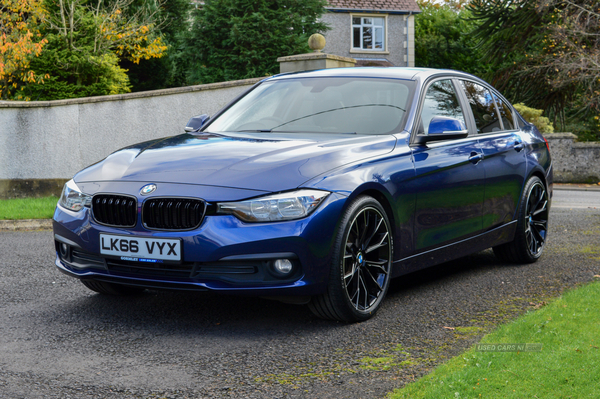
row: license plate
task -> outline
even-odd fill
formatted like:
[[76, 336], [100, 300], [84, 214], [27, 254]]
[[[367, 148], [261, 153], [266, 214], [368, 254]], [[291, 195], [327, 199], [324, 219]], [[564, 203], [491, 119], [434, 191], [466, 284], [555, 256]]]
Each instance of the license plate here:
[[114, 235], [100, 234], [100, 249], [101, 254], [119, 257], [124, 260], [128, 260], [144, 262], [181, 261], [181, 239], [148, 238]]

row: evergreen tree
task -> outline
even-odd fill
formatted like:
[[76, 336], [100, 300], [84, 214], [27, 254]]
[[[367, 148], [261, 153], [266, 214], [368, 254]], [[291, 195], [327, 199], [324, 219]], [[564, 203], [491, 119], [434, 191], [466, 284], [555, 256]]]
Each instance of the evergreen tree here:
[[280, 67], [276, 61], [278, 57], [309, 52], [307, 41], [311, 34], [325, 31], [328, 27], [318, 19], [324, 11], [325, 0], [206, 0], [203, 7], [196, 14], [190, 37], [186, 59], [189, 63], [188, 82], [194, 84], [215, 82], [257, 77], [278, 73]]
[[420, 0], [418, 3], [422, 13], [415, 16], [415, 65], [423, 67], [454, 69], [480, 75], [486, 71], [486, 64], [481, 61], [482, 55], [477, 46], [477, 41], [471, 34], [477, 25], [470, 19], [471, 15], [470, 11], [464, 8], [463, 3], [453, 0], [444, 3], [434, 2], [430, 0]]

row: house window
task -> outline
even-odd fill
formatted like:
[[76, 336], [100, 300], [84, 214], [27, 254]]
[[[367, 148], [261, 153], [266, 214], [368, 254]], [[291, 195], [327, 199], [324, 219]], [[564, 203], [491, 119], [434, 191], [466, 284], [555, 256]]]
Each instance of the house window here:
[[352, 48], [355, 50], [364, 50], [385, 51], [385, 27], [386, 17], [360, 16], [352, 16]]

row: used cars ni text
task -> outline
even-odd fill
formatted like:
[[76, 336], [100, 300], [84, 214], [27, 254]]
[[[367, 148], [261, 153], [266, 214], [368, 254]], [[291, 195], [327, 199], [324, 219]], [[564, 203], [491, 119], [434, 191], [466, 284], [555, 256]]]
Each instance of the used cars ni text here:
[[204, 115], [190, 119], [186, 133], [125, 147], [80, 172], [66, 184], [54, 214], [55, 264], [63, 272], [81, 280], [86, 287], [104, 294], [132, 294], [147, 288], [198, 290], [262, 296], [307, 305], [319, 317], [350, 322], [369, 319], [380, 308], [392, 278], [492, 247], [501, 260], [521, 263], [536, 262], [545, 247], [552, 191], [552, 164], [547, 142], [534, 126], [526, 122], [502, 95], [478, 77], [456, 71], [408, 68], [342, 68], [274, 76], [261, 81], [210, 118]]

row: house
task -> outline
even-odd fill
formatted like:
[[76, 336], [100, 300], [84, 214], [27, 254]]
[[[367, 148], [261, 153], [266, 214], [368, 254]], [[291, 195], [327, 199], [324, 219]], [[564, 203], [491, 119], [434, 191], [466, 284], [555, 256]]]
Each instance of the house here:
[[327, 12], [322, 16], [321, 20], [330, 26], [331, 30], [325, 33], [327, 43], [323, 51], [330, 54], [353, 58], [357, 60], [357, 66], [414, 66], [414, 15], [421, 12], [415, 0], [328, 0], [329, 4], [326, 8]]

